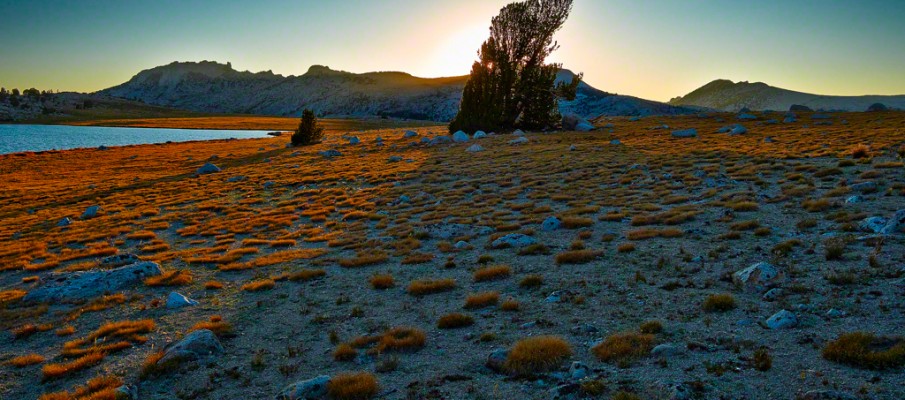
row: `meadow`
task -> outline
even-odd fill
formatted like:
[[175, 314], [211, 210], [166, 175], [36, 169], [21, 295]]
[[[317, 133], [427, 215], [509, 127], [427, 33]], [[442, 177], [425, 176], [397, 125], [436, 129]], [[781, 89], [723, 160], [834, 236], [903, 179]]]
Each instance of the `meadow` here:
[[[802, 112], [794, 123], [773, 123], [783, 116], [758, 113], [758, 120], [738, 121], [733, 113], [698, 116], [597, 119], [595, 132], [526, 133], [527, 143], [513, 144], [513, 135], [493, 135], [466, 143], [427, 145], [420, 140], [446, 134], [444, 126], [393, 126], [326, 120], [327, 140], [315, 146], [288, 148], [289, 136], [0, 155], [0, 398], [113, 399], [120, 387], [134, 388], [142, 399], [273, 398], [295, 383], [322, 376], [330, 377], [325, 396], [337, 399], [387, 398], [509, 399], [589, 398], [650, 399], [711, 398], [813, 398], [829, 392], [859, 398], [896, 399], [905, 397], [904, 303], [905, 223], [882, 236], [864, 230], [868, 217], [888, 218], [905, 207], [905, 113], [830, 113], [828, 119]], [[26, 301], [26, 296], [70, 274], [117, 269], [106, 257], [130, 255], [159, 264], [163, 273], [125, 288], [78, 301]], [[298, 120], [281, 118], [217, 118], [92, 122], [136, 126], [292, 130]], [[166, 359], [168, 346], [197, 331], [212, 331], [223, 350], [195, 359]], [[171, 291], [199, 302], [176, 310], [166, 307]], [[780, 272], [773, 278], [762, 270], [740, 277], [737, 273], [763, 261]], [[748, 127], [742, 136], [716, 132], [736, 122]], [[793, 314], [794, 322], [775, 328], [773, 317], [783, 311]], [[672, 130], [697, 128], [697, 138], [675, 138]], [[213, 174], [195, 173], [206, 162], [223, 169]], [[96, 216], [81, 218], [86, 208], [100, 206]], [[330, 148], [342, 153], [331, 158], [318, 153]], [[466, 152], [476, 141], [484, 151]]]

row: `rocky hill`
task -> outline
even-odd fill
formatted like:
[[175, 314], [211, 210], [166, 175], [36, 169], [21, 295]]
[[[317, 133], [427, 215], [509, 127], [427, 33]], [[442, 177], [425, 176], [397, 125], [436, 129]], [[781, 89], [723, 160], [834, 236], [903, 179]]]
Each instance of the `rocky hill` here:
[[873, 104], [880, 103], [890, 108], [905, 109], [905, 95], [889, 96], [870, 95], [862, 96], [829, 96], [798, 92], [771, 86], [761, 82], [752, 83], [746, 82], [740, 82], [736, 83], [729, 80], [715, 80], [684, 96], [677, 97], [670, 100], [669, 104], [676, 106], [694, 106], [714, 109], [724, 111], [737, 111], [743, 108], [748, 108], [754, 110], [787, 110], [793, 105], [803, 105], [815, 110], [864, 111]]
[[[143, 71], [124, 84], [101, 91], [100, 94], [157, 105], [201, 112], [297, 116], [305, 108], [316, 110], [321, 116], [384, 116], [441, 121], [448, 121], [455, 116], [467, 76], [440, 78], [419, 78], [403, 72], [375, 72], [359, 74], [333, 70], [324, 66], [312, 66], [305, 75], [284, 77], [268, 71], [256, 73], [235, 71], [230, 64], [203, 61], [182, 63], [177, 62]], [[615, 96], [582, 83], [576, 101], [561, 103], [563, 111], [575, 112], [587, 118], [610, 115], [686, 114], [693, 110], [625, 96]], [[571, 79], [573, 72], [562, 70], [559, 79]]]

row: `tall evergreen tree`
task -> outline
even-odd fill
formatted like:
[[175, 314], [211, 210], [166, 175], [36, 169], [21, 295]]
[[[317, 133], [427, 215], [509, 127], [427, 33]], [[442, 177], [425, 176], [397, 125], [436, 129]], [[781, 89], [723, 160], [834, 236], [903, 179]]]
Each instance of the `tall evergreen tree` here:
[[303, 110], [301, 121], [297, 129], [291, 137], [291, 142], [293, 146], [300, 146], [313, 144], [321, 142], [323, 138], [323, 128], [319, 126], [315, 113], [309, 109]]
[[565, 22], [572, 8], [572, 0], [528, 0], [507, 5], [492, 19], [489, 38], [483, 44], [478, 53], [480, 60], [474, 63], [469, 79], [465, 86], [459, 112], [450, 124], [450, 131], [503, 130], [516, 128], [539, 129], [555, 126], [560, 118], [557, 102], [559, 98], [573, 99], [582, 75], [575, 76], [571, 82], [555, 82], [557, 73], [561, 68], [561, 64], [546, 64], [545, 59], [559, 47], [552, 37]]

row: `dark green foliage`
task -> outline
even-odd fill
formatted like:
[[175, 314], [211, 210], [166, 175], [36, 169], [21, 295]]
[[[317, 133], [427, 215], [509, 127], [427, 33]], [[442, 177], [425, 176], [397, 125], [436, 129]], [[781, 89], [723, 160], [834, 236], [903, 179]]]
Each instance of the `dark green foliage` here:
[[323, 139], [323, 128], [318, 126], [317, 118], [312, 110], [306, 109], [303, 112], [301, 121], [298, 128], [290, 139], [293, 146], [300, 146], [318, 143]]
[[545, 58], [559, 47], [553, 40], [553, 34], [561, 28], [571, 11], [572, 0], [528, 0], [507, 5], [492, 20], [489, 39], [483, 43], [479, 52], [479, 60], [473, 64], [471, 75], [464, 89], [459, 112], [450, 124], [450, 131], [507, 130], [515, 128], [540, 129], [556, 126], [560, 119], [557, 102], [559, 98], [574, 99], [582, 75], [575, 76], [571, 82], [555, 83], [557, 73], [561, 68], [561, 64], [545, 64]]

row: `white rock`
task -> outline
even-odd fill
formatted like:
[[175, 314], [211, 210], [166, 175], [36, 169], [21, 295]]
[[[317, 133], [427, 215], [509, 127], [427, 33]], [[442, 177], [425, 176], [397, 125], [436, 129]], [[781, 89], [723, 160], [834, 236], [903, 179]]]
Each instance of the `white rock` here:
[[792, 313], [786, 310], [781, 310], [772, 316], [766, 321], [766, 325], [771, 329], [786, 329], [791, 328], [797, 326], [798, 322], [797, 317]]
[[199, 303], [197, 301], [190, 299], [183, 295], [176, 292], [171, 292], [167, 298], [166, 307], [169, 309], [176, 309], [184, 307], [197, 305]]
[[759, 262], [733, 274], [733, 281], [748, 288], [758, 288], [777, 284], [781, 281], [782, 277], [776, 267], [766, 262]]
[[478, 144], [474, 144], [472, 145], [465, 150], [468, 152], [472, 152], [472, 153], [476, 152], [480, 152], [485, 150], [483, 147]]
[[88, 219], [93, 218], [97, 216], [97, 214], [101, 209], [99, 205], [93, 205], [88, 207], [87, 207], [83, 214], [81, 215], [81, 219]]

